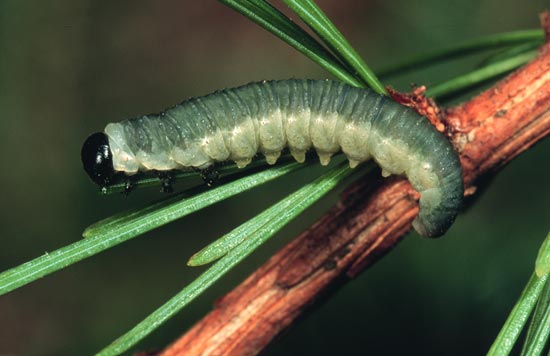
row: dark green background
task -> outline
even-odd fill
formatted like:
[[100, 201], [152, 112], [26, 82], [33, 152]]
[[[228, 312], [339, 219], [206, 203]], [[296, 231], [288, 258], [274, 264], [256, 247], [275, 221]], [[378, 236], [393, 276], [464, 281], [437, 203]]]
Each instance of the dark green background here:
[[[329, 76], [323, 70], [271, 35], [215, 1], [26, 1], [4, 0], [0, 2], [0, 198], [0, 271], [75, 241], [87, 225], [122, 210], [142, 206], [160, 197], [155, 188], [124, 196], [101, 196], [82, 171], [79, 156], [81, 144], [89, 133], [101, 130], [107, 122], [163, 109], [188, 97], [256, 80]], [[411, 233], [391, 254], [347, 286], [274, 343], [267, 355], [400, 354], [484, 354], [530, 275], [537, 250], [549, 227], [550, 204], [550, 143], [547, 139], [513, 162], [497, 176], [442, 240], [428, 240]], [[186, 259], [201, 247], [300, 186], [322, 170], [316, 168], [257, 189], [145, 235], [0, 298], [0, 355], [84, 355], [94, 353], [134, 325], [204, 270], [185, 266]], [[326, 1], [318, 2], [370, 65], [376, 68], [415, 54], [486, 34], [538, 27], [537, 13], [550, 5], [545, 1], [490, 0], [446, 1]], [[161, 348], [205, 314], [214, 300], [232, 287], [299, 231], [303, 230], [336, 200], [335, 194], [314, 207], [213, 288], [135, 349]], [[387, 83], [406, 91], [409, 82], [431, 85], [472, 69], [480, 58], [469, 59], [412, 73], [401, 80]]]

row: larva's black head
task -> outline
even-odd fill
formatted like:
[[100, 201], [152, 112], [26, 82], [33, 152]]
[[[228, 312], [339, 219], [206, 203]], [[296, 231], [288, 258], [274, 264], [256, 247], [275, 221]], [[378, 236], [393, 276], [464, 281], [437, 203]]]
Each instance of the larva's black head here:
[[108, 137], [103, 133], [97, 133], [93, 134], [87, 138], [83, 145], [81, 152], [81, 159], [85, 170], [91, 179], [97, 184], [104, 187], [112, 183], [116, 174], [113, 167], [112, 154], [109, 146]]

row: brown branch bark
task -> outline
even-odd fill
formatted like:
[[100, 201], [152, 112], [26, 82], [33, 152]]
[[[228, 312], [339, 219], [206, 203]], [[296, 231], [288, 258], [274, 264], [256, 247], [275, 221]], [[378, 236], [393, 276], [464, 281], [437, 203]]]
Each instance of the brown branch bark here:
[[[288, 326], [322, 295], [345, 283], [393, 248], [410, 228], [417, 211], [417, 195], [406, 180], [399, 178], [382, 179], [372, 174], [345, 190], [338, 204], [311, 227], [291, 242], [237, 287], [217, 302], [213, 310], [177, 341], [159, 354], [164, 356], [185, 355], [256, 355], [277, 335]], [[449, 135], [460, 153], [466, 190], [466, 194], [471, 195], [482, 180], [493, 175], [513, 158], [550, 133], [550, 46], [545, 44], [537, 58], [490, 89], [462, 105], [447, 110], [445, 122]]]

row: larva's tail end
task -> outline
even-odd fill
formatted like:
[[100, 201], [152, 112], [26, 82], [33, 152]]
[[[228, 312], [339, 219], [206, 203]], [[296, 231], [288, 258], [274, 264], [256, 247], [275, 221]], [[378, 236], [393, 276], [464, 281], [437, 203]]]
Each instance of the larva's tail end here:
[[439, 237], [445, 233], [446, 229], [442, 231], [440, 230], [443, 230], [439, 228], [434, 230], [433, 226], [429, 226], [418, 217], [413, 221], [412, 225], [416, 232], [422, 236], [431, 238], [435, 238]]
[[445, 234], [454, 222], [462, 206], [463, 196], [462, 174], [455, 174], [456, 178], [439, 188], [431, 188], [420, 192], [419, 211], [418, 215], [412, 224], [415, 230], [421, 235], [425, 237], [434, 238], [439, 237]]
[[417, 233], [425, 237], [435, 238], [444, 235], [454, 222], [458, 213], [458, 211], [461, 205], [461, 198], [453, 199], [451, 198], [443, 204], [432, 207], [428, 207], [420, 198], [420, 211], [412, 224]]
[[426, 237], [428, 237], [428, 231], [425, 225], [421, 222], [419, 218], [417, 217], [412, 223], [412, 225], [415, 231], [420, 235]]

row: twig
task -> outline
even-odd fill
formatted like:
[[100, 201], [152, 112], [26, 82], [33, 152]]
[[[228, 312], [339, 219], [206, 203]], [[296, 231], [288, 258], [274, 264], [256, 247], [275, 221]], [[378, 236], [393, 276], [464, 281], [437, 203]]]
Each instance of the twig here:
[[[301, 234], [250, 276], [239, 286], [218, 301], [213, 310], [177, 341], [159, 354], [164, 356], [185, 355], [255, 355], [268, 345], [273, 338], [290, 325], [321, 296], [331, 292], [365, 269], [394, 247], [409, 229], [417, 211], [417, 194], [405, 180], [398, 178], [384, 179], [372, 174], [347, 189], [336, 206], [306, 231]], [[550, 133], [550, 45], [546, 44], [536, 59], [480, 95], [461, 105], [447, 110], [444, 122], [449, 134], [460, 153], [467, 195], [474, 194], [477, 186], [516, 156]]]

